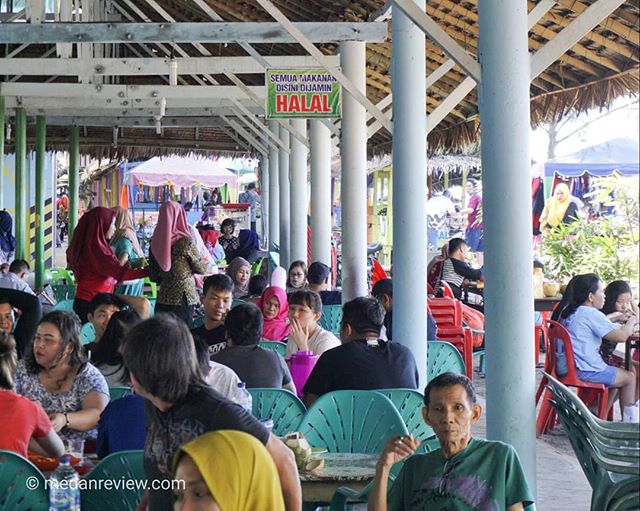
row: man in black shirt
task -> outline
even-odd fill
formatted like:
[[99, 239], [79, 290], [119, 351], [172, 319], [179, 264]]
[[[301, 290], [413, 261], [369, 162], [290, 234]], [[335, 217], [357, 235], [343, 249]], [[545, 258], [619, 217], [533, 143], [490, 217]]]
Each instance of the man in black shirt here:
[[469, 248], [466, 242], [461, 238], [454, 238], [449, 241], [449, 257], [444, 262], [442, 270], [441, 280], [447, 282], [451, 289], [455, 297], [471, 307], [483, 312], [482, 301], [480, 296], [463, 290], [464, 279], [474, 281], [482, 278], [482, 269], [474, 269], [466, 263], [466, 258]]
[[406, 346], [394, 342], [378, 340], [384, 317], [384, 310], [375, 299], [359, 297], [343, 305], [343, 315], [340, 334], [342, 345], [324, 352], [316, 364], [303, 389], [304, 403], [309, 407], [323, 394], [337, 390], [368, 390], [388, 388], [407, 388], [416, 389], [419, 383], [417, 367], [412, 353]]
[[209, 354], [212, 355], [220, 351], [225, 349], [226, 345], [224, 323], [226, 315], [230, 309], [233, 298], [233, 290], [234, 286], [233, 282], [229, 276], [221, 274], [217, 274], [207, 277], [204, 281], [202, 302], [204, 307], [205, 317], [205, 321], [203, 325], [197, 328], [191, 330], [193, 337], [200, 337], [205, 341], [209, 347]]
[[307, 274], [307, 278], [309, 285], [309, 289], [316, 292], [320, 295], [321, 299], [323, 305], [340, 305], [342, 300], [341, 292], [336, 290], [329, 290], [331, 273], [331, 268], [325, 264], [320, 262], [313, 262], [309, 267]]

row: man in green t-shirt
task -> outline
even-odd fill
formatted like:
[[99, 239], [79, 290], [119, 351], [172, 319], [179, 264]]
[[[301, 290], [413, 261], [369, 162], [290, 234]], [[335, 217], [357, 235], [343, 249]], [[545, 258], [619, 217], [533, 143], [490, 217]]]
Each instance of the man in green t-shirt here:
[[[440, 449], [427, 454], [413, 455], [420, 442], [412, 437], [394, 436], [388, 442], [377, 464], [374, 485], [369, 501], [368, 511], [469, 511], [473, 510], [492, 511], [522, 511], [534, 502], [517, 455], [512, 446], [500, 442], [471, 438], [471, 428], [480, 418], [482, 410], [477, 402], [473, 384], [465, 375], [445, 373], [430, 381], [425, 390], [425, 405], [423, 415], [425, 422], [433, 428], [440, 442]], [[390, 469], [395, 463], [406, 460], [390, 491], [386, 493]]]

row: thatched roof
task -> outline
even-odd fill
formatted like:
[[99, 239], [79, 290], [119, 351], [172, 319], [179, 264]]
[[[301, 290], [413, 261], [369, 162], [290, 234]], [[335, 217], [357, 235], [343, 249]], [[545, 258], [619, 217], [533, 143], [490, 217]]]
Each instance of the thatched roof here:
[[[618, 96], [639, 94], [639, 28], [640, 8], [637, 1], [626, 1], [591, 32], [534, 80], [531, 86], [531, 118], [533, 126], [561, 117], [568, 112], [607, 107]], [[81, 152], [99, 156], [138, 158], [170, 153], [185, 153], [194, 150], [226, 153], [245, 152], [248, 145], [228, 127], [168, 129], [159, 137], [153, 129], [125, 128], [120, 130], [117, 147], [113, 146], [113, 128], [88, 127], [81, 131]], [[291, 21], [372, 21], [385, 5], [384, 0], [272, 0]], [[428, 138], [430, 152], [457, 151], [477, 142], [479, 137], [478, 99], [474, 89], [437, 125]], [[478, 44], [478, 0], [428, 0], [426, 11], [445, 31], [471, 54], [476, 55]], [[529, 32], [529, 50], [534, 53], [597, 0], [557, 0], [556, 4]], [[390, 58], [391, 54], [391, 23], [389, 23], [389, 39], [383, 43], [367, 44], [367, 97], [376, 104], [391, 92]], [[226, 21], [274, 21], [254, 0], [206, 0], [207, 4]], [[427, 92], [426, 112], [431, 112], [467, 77], [457, 65], [436, 82]], [[175, 21], [210, 21], [209, 17], [193, 1], [155, 0]], [[133, 21], [143, 21], [143, 14], [149, 21], [165, 21], [145, 0], [131, 0], [121, 7]], [[254, 48], [264, 56], [307, 54], [300, 45], [292, 44], [254, 44]], [[369, 139], [368, 156], [391, 152], [391, 133], [382, 128]], [[448, 59], [441, 49], [427, 38], [427, 75]], [[67, 148], [68, 128], [51, 126], [48, 131], [48, 145], [53, 148]], [[239, 45], [204, 44], [213, 55], [247, 55]], [[121, 76], [118, 83], [160, 83], [160, 77]], [[17, 56], [39, 56], [53, 45], [30, 45]], [[246, 85], [264, 85], [264, 75], [239, 75]], [[139, 45], [121, 45], [120, 56], [127, 57], [141, 52]], [[317, 45], [325, 54], [334, 55], [337, 49], [335, 44]], [[192, 56], [202, 55], [194, 45], [184, 44], [183, 48]], [[231, 85], [229, 79], [223, 75], [214, 75], [219, 84]], [[15, 50], [16, 44], [0, 48], [0, 54]], [[151, 45], [159, 56], [166, 55], [157, 45]], [[57, 77], [56, 82], [73, 81], [72, 77]], [[18, 81], [39, 81], [34, 77], [21, 77]], [[537, 1], [529, 1], [529, 10], [536, 6]], [[187, 83], [195, 84], [194, 79], [184, 76]]]

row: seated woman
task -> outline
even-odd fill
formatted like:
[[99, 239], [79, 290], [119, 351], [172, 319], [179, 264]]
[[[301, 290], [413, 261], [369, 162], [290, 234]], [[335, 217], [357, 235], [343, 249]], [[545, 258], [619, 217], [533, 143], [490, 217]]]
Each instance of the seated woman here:
[[[609, 387], [608, 410], [616, 397], [620, 388], [620, 403], [623, 408], [635, 402], [635, 392], [636, 378], [634, 373], [606, 364], [599, 352], [602, 338], [615, 343], [624, 342], [632, 334], [639, 318], [632, 314], [622, 327], [613, 323], [599, 310], [604, 306], [605, 296], [603, 283], [596, 274], [584, 274], [576, 276], [570, 281], [562, 298], [552, 316], [552, 320], [560, 322], [567, 330], [570, 336], [579, 378], [585, 381], [604, 384]], [[558, 353], [558, 374], [562, 376], [562, 363], [564, 359], [564, 353]]]
[[215, 511], [284, 511], [285, 509], [277, 468], [267, 450], [258, 440], [244, 432], [228, 430], [221, 430], [207, 433], [181, 446], [174, 459], [174, 480], [184, 482], [184, 485], [175, 485], [179, 489], [174, 492], [174, 510], [197, 509]]
[[292, 262], [289, 268], [286, 288], [287, 293], [291, 293], [300, 290], [308, 288], [307, 277], [307, 264], [303, 261], [299, 260]]
[[126, 372], [120, 352], [121, 343], [127, 333], [130, 329], [141, 321], [140, 315], [133, 311], [124, 310], [114, 313], [110, 318], [104, 333], [100, 340], [92, 345], [91, 354], [91, 361], [95, 366], [104, 376], [109, 387], [114, 387], [123, 385], [123, 380]]
[[264, 318], [262, 338], [271, 341], [284, 341], [289, 334], [289, 328], [288, 317], [289, 307], [285, 291], [281, 287], [271, 286], [266, 289], [263, 293], [260, 300], [257, 304], [263, 314]]
[[251, 267], [248, 261], [240, 257], [237, 257], [230, 261], [226, 271], [227, 275], [231, 278], [234, 284], [233, 299], [240, 299], [248, 294], [248, 284], [251, 274]]
[[66, 439], [74, 438], [95, 439], [97, 435], [96, 427], [101, 413], [109, 402], [108, 387], [104, 377], [93, 365], [86, 361], [80, 342], [80, 323], [76, 314], [68, 311], [54, 311], [43, 316], [39, 323], [32, 347], [18, 364], [16, 375], [16, 392], [40, 404], [48, 414], [54, 430]]
[[311, 351], [316, 355], [320, 355], [330, 349], [340, 346], [340, 342], [333, 333], [323, 329], [318, 323], [322, 313], [322, 302], [320, 297], [316, 292], [308, 290], [300, 290], [289, 295], [289, 315], [290, 329], [287, 344], [286, 359], [298, 351]]
[[40, 405], [18, 394], [13, 391], [15, 371], [17, 364], [16, 342], [8, 332], [0, 331], [0, 415], [3, 421], [3, 426], [0, 430], [0, 449], [15, 452], [26, 458], [28, 449], [47, 456], [56, 458], [64, 454], [64, 444], [52, 427], [47, 415]]
[[218, 238], [218, 242], [225, 252], [227, 261], [231, 261], [235, 257], [234, 252], [238, 250], [239, 246], [239, 239], [233, 235], [235, 228], [235, 221], [230, 218], [226, 218], [221, 224], [220, 230], [222, 235]]

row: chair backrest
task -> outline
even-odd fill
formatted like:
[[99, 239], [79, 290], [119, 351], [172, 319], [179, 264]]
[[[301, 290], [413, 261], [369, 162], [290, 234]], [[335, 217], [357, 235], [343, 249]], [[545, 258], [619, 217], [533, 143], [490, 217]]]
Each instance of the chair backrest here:
[[96, 336], [95, 328], [91, 322], [86, 322], [82, 327], [80, 333], [80, 340], [83, 345], [88, 344], [94, 341]]
[[433, 429], [425, 423], [422, 414], [422, 410], [424, 406], [424, 396], [419, 391], [412, 389], [382, 389], [375, 391], [384, 395], [390, 399], [400, 414], [410, 434], [417, 438], [422, 442], [435, 436]]
[[286, 354], [287, 345], [283, 342], [264, 340], [259, 341], [259, 346], [270, 351], [274, 351], [285, 358]]
[[199, 316], [194, 318], [193, 319], [192, 324], [192, 328], [197, 328], [205, 324], [205, 317], [203, 316]]
[[327, 305], [323, 306], [322, 313], [319, 322], [320, 326], [324, 329], [330, 331], [338, 336], [340, 333], [340, 326], [342, 318], [342, 305]]
[[233, 299], [231, 306], [231, 310], [232, 309], [239, 305], [247, 303], [243, 300], [241, 299]]
[[74, 275], [72, 271], [64, 268], [51, 268], [47, 270], [46, 277], [54, 284], [65, 284], [70, 285], [75, 284], [75, 279]]
[[29, 461], [16, 453], [10, 451], [0, 450], [0, 510], [5, 511], [44, 511], [48, 510], [49, 496], [45, 484], [45, 478], [38, 468]]
[[252, 412], [255, 417], [259, 419], [270, 419], [274, 421], [273, 432], [276, 436], [283, 436], [290, 432], [297, 431], [299, 425], [307, 410], [301, 400], [294, 394], [288, 390], [275, 388], [251, 388], [247, 389], [252, 397]]
[[380, 453], [390, 436], [408, 434], [405, 424], [392, 402], [385, 396], [375, 391], [357, 390], [342, 390], [325, 394], [318, 399], [303, 418], [299, 428], [312, 446], [326, 448], [329, 452], [358, 453]]
[[[147, 477], [143, 467], [143, 450], [123, 451], [111, 454], [102, 460], [86, 477], [87, 481], [86, 490], [81, 491], [81, 508], [96, 511], [129, 511], [135, 509], [143, 496], [144, 490], [142, 481], [146, 481]], [[90, 484], [88, 480], [139, 481], [141, 484], [122, 484], [117, 487], [113, 486]]]
[[558, 364], [557, 349], [561, 346], [566, 358], [567, 371], [566, 375], [559, 376], [564, 384], [569, 385], [578, 385], [581, 383], [577, 374], [574, 354], [572, 345], [570, 335], [563, 325], [553, 320], [546, 320], [550, 348], [545, 355], [550, 358], [549, 364], [550, 374], [555, 377], [559, 377], [557, 365]]
[[58, 301], [69, 299], [74, 299], [76, 292], [77, 286], [73, 284], [53, 284], [52, 287], [55, 296]]
[[435, 377], [446, 372], [452, 372], [462, 374], [466, 374], [466, 368], [462, 357], [457, 348], [448, 342], [440, 341], [429, 341], [427, 344], [427, 382], [431, 381]]
[[73, 310], [73, 306], [74, 300], [72, 299], [64, 299], [59, 301], [53, 306], [52, 310], [56, 310], [71, 311]]
[[440, 288], [443, 297], [454, 299], [456, 297], [455, 296], [450, 286], [446, 281], [442, 280], [440, 282]]
[[148, 299], [157, 299], [157, 283], [151, 281], [149, 277], [145, 277], [144, 281], [143, 290], [143, 296]]
[[113, 401], [132, 394], [132, 389], [128, 386], [115, 386], [113, 387], [109, 387], [110, 400]]
[[445, 328], [458, 327], [462, 326], [462, 303], [454, 298], [427, 298], [428, 306], [432, 316], [437, 324], [438, 328]]

